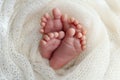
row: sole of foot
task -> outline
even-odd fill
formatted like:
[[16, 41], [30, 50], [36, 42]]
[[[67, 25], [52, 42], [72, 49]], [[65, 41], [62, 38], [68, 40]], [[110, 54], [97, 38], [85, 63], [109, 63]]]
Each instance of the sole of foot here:
[[51, 55], [56, 48], [60, 45], [61, 39], [63, 39], [65, 35], [66, 34], [62, 31], [58, 32], [52, 32], [47, 34], [43, 36], [43, 38], [40, 42], [40, 50], [42, 57], [49, 59], [50, 59]]
[[65, 29], [66, 33], [65, 37], [60, 45], [53, 54], [53, 55], [50, 61], [50, 66], [54, 69], [56, 70], [61, 68], [73, 59], [77, 57], [86, 47], [86, 37], [83, 33], [82, 35], [81, 29], [78, 31], [76, 31], [75, 27], [79, 26], [78, 25], [74, 25], [74, 24], [71, 20], [71, 23], [67, 24], [69, 27], [66, 31]]
[[40, 22], [41, 26], [40, 33], [45, 34], [51, 32], [56, 32], [62, 30], [62, 24], [61, 19], [62, 15], [60, 10], [58, 8], [54, 8], [52, 11], [53, 17], [55, 18], [51, 18], [51, 17], [48, 13], [44, 14], [44, 15], [41, 19], [41, 24]]

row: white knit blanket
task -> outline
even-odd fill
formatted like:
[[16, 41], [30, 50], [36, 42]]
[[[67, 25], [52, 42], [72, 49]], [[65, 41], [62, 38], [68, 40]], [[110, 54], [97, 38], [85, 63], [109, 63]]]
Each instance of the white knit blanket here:
[[[120, 0], [0, 0], [0, 80], [120, 80], [120, 4]], [[42, 58], [38, 50], [39, 43], [41, 36], [39, 33], [40, 25], [40, 17], [46, 12], [50, 12], [54, 7], [58, 7], [64, 14], [66, 13], [70, 16], [74, 17], [79, 20], [83, 26], [87, 29], [88, 33], [87, 34], [87, 49], [83, 52], [74, 60], [68, 64], [63, 68], [57, 71], [53, 70], [49, 65], [48, 60]]]

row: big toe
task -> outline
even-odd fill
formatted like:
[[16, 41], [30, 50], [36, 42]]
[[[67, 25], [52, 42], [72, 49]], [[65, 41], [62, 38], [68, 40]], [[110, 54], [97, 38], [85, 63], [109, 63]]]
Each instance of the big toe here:
[[73, 37], [75, 34], [75, 29], [73, 28], [69, 28], [66, 33], [66, 37]]
[[60, 19], [62, 14], [61, 15], [61, 11], [57, 8], [55, 8], [54, 7], [53, 12], [54, 19]]

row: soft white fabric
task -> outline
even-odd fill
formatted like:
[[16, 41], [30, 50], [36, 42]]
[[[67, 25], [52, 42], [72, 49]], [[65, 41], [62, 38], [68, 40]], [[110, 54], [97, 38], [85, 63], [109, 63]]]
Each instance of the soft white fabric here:
[[[64, 0], [11, 0], [0, 0], [0, 80], [120, 80], [120, 7], [119, 2], [120, 4], [120, 0]], [[87, 49], [83, 52], [80, 55], [80, 56], [68, 64], [63, 68], [57, 71], [55, 71], [50, 67], [48, 62], [47, 60], [42, 58], [38, 50], [39, 42], [41, 35], [39, 34], [40, 24], [40, 18], [44, 13], [49, 12], [51, 15], [51, 11], [53, 7], [58, 7], [65, 15], [65, 13], [79, 20], [83, 26], [87, 29], [88, 33], [87, 34]]]

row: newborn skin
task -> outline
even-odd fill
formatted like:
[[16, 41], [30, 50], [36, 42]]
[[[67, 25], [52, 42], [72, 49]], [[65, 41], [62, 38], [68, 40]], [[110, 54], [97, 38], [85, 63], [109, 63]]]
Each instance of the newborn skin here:
[[58, 47], [61, 41], [61, 40], [64, 36], [65, 35], [63, 31], [61, 31], [63, 27], [62, 25], [61, 18], [62, 15], [59, 9], [58, 8], [54, 8], [52, 11], [54, 19], [53, 17], [53, 20], [47, 12], [41, 19], [41, 24], [42, 28], [40, 29], [40, 33], [44, 34], [43, 35], [43, 37], [41, 41], [40, 42], [40, 50], [42, 57], [49, 59], [50, 59], [51, 56], [53, 51]]
[[50, 66], [54, 69], [59, 69], [69, 62], [73, 59], [77, 57], [86, 47], [85, 44], [86, 46], [86, 36], [85, 38], [86, 31], [84, 30], [83, 29], [80, 25], [79, 23], [78, 25], [78, 21], [73, 18], [70, 19], [68, 24], [67, 19], [67, 17], [65, 16], [64, 15], [62, 20], [64, 24], [65, 34], [66, 32], [65, 37], [62, 41], [60, 45], [55, 51], [53, 54], [53, 55], [50, 61]]
[[68, 19], [67, 15], [62, 15], [60, 10], [56, 8], [54, 8], [52, 12], [54, 17], [53, 20], [47, 12], [41, 19], [41, 23], [42, 29], [41, 27], [40, 31], [43, 35], [43, 37], [40, 42], [40, 50], [42, 57], [47, 58], [45, 59], [49, 59], [50, 62], [50, 66], [54, 69], [59, 69], [61, 68], [81, 53], [86, 47], [86, 35], [85, 37], [87, 30], [83, 28], [77, 20], [73, 18]]
[[43, 36], [43, 38], [40, 42], [40, 49], [41, 55], [45, 58], [50, 59], [51, 56], [54, 50], [60, 45], [61, 40], [61, 38], [62, 40], [65, 35], [63, 31], [59, 31], [61, 32], [52, 32], [47, 34]]
[[45, 33], [54, 32], [62, 30], [62, 26], [61, 17], [62, 15], [59, 9], [58, 8], [54, 8], [52, 12], [54, 17], [53, 20], [47, 12], [41, 19], [41, 23], [42, 29], [41, 27], [40, 31], [42, 34]]

